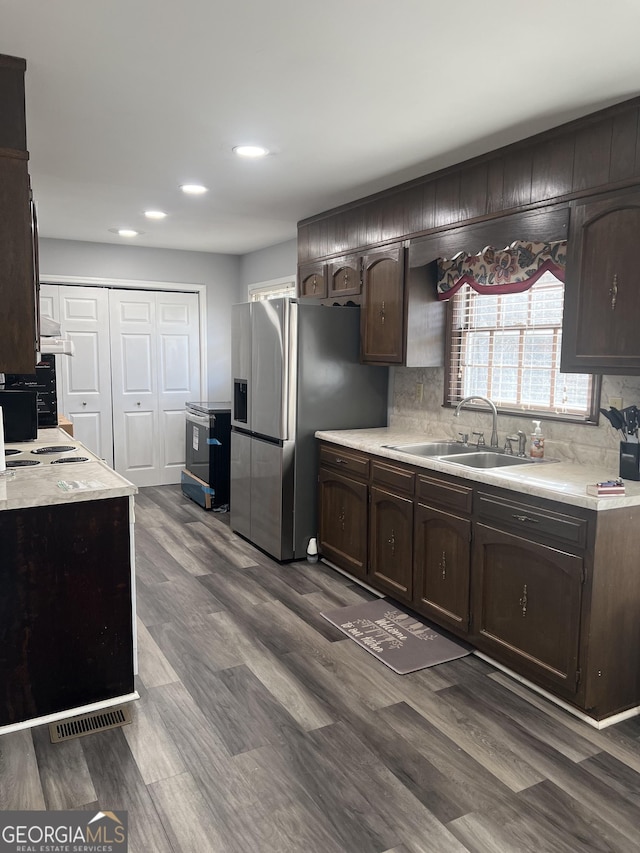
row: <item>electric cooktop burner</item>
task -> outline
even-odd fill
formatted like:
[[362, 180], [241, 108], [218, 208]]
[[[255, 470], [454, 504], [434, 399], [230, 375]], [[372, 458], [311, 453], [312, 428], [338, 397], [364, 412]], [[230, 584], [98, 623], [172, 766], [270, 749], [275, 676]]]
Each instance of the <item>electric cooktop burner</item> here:
[[68, 457], [64, 458], [53, 460], [50, 464], [77, 463], [82, 462], [89, 461], [88, 457]]
[[76, 450], [76, 446], [67, 446], [59, 445], [57, 446], [49, 446], [37, 448], [31, 451], [32, 454], [46, 454], [67, 452], [71, 451]]
[[6, 462], [6, 468], [24, 467], [38, 465], [42, 463], [38, 460], [10, 460]]
[[21, 453], [21, 451], [17, 449], [9, 448], [5, 448], [5, 456], [10, 456], [15, 455]]

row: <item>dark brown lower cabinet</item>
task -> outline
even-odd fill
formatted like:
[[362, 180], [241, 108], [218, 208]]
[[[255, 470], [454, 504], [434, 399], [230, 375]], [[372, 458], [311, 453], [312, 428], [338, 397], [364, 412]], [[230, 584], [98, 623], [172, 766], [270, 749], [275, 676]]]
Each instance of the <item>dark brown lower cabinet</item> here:
[[319, 473], [319, 549], [321, 554], [331, 561], [360, 579], [365, 580], [367, 575], [368, 488], [367, 483], [358, 481], [342, 475], [322, 466]]
[[393, 494], [372, 485], [371, 492], [369, 573], [369, 580], [373, 585], [400, 600], [410, 602], [412, 598], [413, 501], [412, 499]]
[[415, 507], [414, 530], [414, 586], [413, 605], [416, 611], [436, 620], [442, 625], [463, 633], [467, 633], [469, 622], [470, 559], [471, 524], [469, 520], [418, 502]]
[[473, 615], [471, 639], [478, 648], [538, 682], [569, 698], [575, 696], [578, 688], [579, 675], [578, 662], [583, 581], [583, 558], [482, 524], [476, 524], [474, 531], [474, 552], [472, 589]]
[[0, 540], [2, 544], [0, 575], [0, 727], [130, 694], [134, 691], [129, 508], [129, 498], [125, 497], [0, 512]]
[[477, 483], [328, 443], [321, 445], [320, 553], [330, 561], [475, 646], [493, 660], [599, 721], [640, 706], [640, 576], [637, 556], [640, 551], [640, 506], [610, 507], [598, 511]]

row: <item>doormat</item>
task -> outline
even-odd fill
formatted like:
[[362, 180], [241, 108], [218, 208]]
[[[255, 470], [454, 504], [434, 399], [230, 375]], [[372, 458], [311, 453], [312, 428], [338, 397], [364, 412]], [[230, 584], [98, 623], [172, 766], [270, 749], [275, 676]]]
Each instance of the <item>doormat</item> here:
[[464, 644], [450, 639], [416, 617], [401, 610], [392, 602], [385, 598], [359, 604], [343, 607], [321, 613], [322, 616], [362, 647], [398, 674], [405, 674], [469, 655], [472, 650]]

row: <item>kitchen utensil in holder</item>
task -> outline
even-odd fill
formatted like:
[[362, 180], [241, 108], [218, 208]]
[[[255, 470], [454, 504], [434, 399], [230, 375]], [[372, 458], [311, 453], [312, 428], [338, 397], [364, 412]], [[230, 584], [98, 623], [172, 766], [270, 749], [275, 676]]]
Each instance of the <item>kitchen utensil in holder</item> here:
[[640, 443], [636, 442], [620, 442], [620, 465], [619, 474], [622, 479], [635, 480], [640, 480]]

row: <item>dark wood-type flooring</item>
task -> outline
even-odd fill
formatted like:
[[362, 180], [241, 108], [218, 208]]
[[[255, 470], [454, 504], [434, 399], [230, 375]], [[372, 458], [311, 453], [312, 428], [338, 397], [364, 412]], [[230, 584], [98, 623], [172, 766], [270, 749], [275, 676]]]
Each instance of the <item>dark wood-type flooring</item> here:
[[139, 853], [211, 851], [226, 853], [443, 853], [470, 851], [481, 853], [567, 853], [640, 850], [640, 718], [597, 732], [473, 656], [402, 677], [385, 668], [321, 617], [321, 610], [368, 599], [370, 594], [322, 564], [278, 565], [229, 531], [227, 517], [205, 511], [182, 496], [178, 487], [143, 488], [136, 500], [137, 583], [139, 627], [140, 701], [132, 704], [134, 724], [52, 746], [46, 726], [0, 737], [0, 809], [127, 809], [129, 814], [130, 850]]

